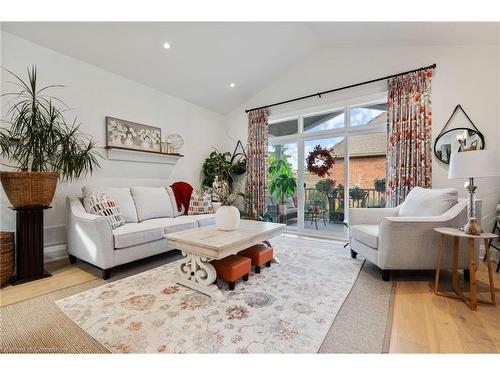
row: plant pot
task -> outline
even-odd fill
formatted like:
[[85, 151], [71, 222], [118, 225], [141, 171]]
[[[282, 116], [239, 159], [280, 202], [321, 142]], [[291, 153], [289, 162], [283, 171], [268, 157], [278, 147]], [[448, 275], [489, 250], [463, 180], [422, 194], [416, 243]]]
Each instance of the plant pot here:
[[240, 222], [240, 212], [236, 207], [232, 206], [222, 206], [217, 209], [215, 216], [215, 223], [217, 230], [228, 231], [233, 231], [239, 228]]
[[40, 206], [45, 207], [49, 206], [53, 199], [59, 176], [59, 172], [0, 172], [0, 179], [8, 199], [14, 208], [18, 208], [30, 206]]

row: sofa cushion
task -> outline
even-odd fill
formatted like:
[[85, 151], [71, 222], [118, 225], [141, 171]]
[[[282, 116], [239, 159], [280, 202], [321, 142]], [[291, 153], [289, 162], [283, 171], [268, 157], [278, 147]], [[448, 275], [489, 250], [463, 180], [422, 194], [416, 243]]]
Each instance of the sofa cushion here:
[[173, 190], [170, 186], [167, 186], [166, 188], [172, 204], [173, 209], [173, 213], [174, 217], [185, 215], [185, 211], [186, 211], [185, 207], [181, 204], [181, 208], [179, 209], [178, 210], [177, 204]]
[[130, 190], [136, 206], [138, 221], [141, 222], [148, 219], [169, 217], [173, 219], [174, 211], [171, 200], [165, 187], [131, 187]]
[[126, 187], [123, 188], [115, 187], [84, 186], [82, 189], [84, 206], [87, 212], [89, 212], [88, 202], [88, 198], [91, 194], [96, 193], [105, 193], [107, 198], [114, 200], [119, 207], [120, 207], [120, 211], [126, 223], [137, 223], [138, 219], [135, 204], [130, 191], [130, 188]]
[[350, 233], [352, 238], [366, 245], [375, 249], [378, 249], [378, 243], [379, 225], [352, 225], [350, 228]]
[[164, 234], [163, 228], [161, 226], [145, 223], [128, 223], [113, 230], [114, 246], [117, 249], [134, 246], [162, 239]]
[[89, 212], [92, 214], [99, 215], [105, 217], [109, 224], [112, 230], [117, 228], [125, 224], [125, 221], [119, 207], [115, 201], [107, 197], [105, 193], [92, 193], [88, 198]]
[[185, 216], [186, 215], [174, 218], [162, 218], [150, 219], [143, 222], [143, 223], [162, 228], [163, 233], [167, 234], [190, 229], [198, 228], [198, 222], [195, 217]]
[[419, 187], [414, 187], [408, 194], [405, 200], [402, 204], [399, 210], [398, 216], [438, 216], [443, 214], [458, 202], [458, 194], [457, 190], [453, 188], [439, 189], [427, 189]]
[[215, 214], [202, 214], [192, 217], [195, 218], [198, 222], [199, 227], [201, 227], [215, 224]]

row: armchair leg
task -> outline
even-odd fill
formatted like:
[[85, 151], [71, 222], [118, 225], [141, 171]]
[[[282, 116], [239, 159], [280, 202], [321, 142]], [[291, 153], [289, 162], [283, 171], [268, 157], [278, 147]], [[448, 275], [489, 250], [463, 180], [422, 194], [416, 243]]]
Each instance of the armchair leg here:
[[102, 275], [102, 279], [105, 280], [109, 279], [111, 276], [111, 269], [102, 269], [101, 271]]
[[470, 280], [470, 269], [464, 269], [463, 272], [464, 277], [465, 281], [469, 282]]
[[356, 259], [356, 258], [358, 254], [358, 253], [351, 249], [350, 251], [351, 255], [352, 258], [355, 259]]
[[391, 271], [389, 270], [381, 270], [381, 276], [383, 281], [390, 281]]

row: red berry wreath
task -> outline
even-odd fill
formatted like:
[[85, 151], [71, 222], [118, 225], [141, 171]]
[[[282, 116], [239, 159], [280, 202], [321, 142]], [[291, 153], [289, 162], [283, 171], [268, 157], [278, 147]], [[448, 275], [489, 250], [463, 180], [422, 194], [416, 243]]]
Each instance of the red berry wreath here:
[[335, 159], [331, 152], [327, 149], [323, 148], [319, 145], [316, 145], [313, 150], [309, 154], [306, 159], [307, 167], [307, 171], [316, 175], [320, 177], [324, 177], [325, 175], [329, 175], [328, 171], [335, 163]]

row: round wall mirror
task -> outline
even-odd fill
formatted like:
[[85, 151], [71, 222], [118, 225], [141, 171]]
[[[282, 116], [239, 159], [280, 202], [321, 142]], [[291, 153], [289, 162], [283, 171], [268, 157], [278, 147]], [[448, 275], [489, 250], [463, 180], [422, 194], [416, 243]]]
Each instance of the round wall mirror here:
[[444, 163], [449, 164], [450, 157], [452, 153], [479, 150], [484, 149], [484, 137], [479, 131], [469, 128], [453, 128], [439, 135], [434, 144], [434, 152], [437, 158]]

